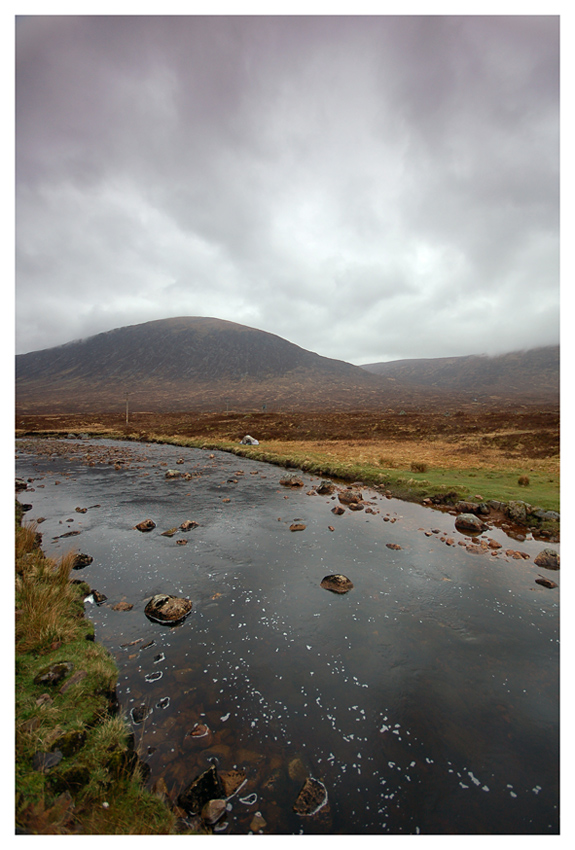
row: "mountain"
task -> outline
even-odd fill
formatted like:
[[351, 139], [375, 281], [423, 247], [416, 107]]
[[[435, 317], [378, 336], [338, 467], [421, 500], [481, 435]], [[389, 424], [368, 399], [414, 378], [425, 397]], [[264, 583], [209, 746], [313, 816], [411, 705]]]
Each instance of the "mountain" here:
[[333, 408], [351, 408], [355, 406], [379, 406], [389, 387], [395, 393], [393, 382], [368, 373], [359, 366], [319, 356], [275, 335], [227, 321], [212, 318], [179, 317], [125, 327], [45, 350], [16, 356], [16, 397], [18, 413], [63, 412], [123, 409], [128, 393], [131, 406], [141, 410], [217, 410], [228, 406], [233, 409], [250, 409], [266, 407], [308, 408], [329, 405]]
[[493, 398], [504, 402], [557, 400], [558, 374], [558, 349], [541, 349], [494, 358], [468, 357], [417, 360], [355, 366], [343, 361], [323, 357], [272, 334], [228, 321], [199, 317], [178, 317], [124, 327], [40, 351], [16, 356], [16, 403], [18, 415], [123, 411], [128, 396], [130, 409], [150, 412], [242, 410], [349, 410], [452, 405]]
[[516, 396], [558, 400], [560, 359], [559, 346], [548, 346], [496, 356], [475, 355], [428, 359], [414, 359], [368, 364], [361, 366], [368, 372], [389, 378], [406, 388], [448, 390], [452, 392], [471, 391], [474, 395], [499, 399]]

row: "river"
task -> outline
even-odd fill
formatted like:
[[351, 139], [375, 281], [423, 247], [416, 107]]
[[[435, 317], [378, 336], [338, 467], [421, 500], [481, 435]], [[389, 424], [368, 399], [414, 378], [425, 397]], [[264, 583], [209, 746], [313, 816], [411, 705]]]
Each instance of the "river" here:
[[[338, 498], [314, 493], [321, 479], [298, 472], [303, 488], [281, 486], [286, 470], [229, 454], [174, 446], [98, 440], [17, 440], [16, 475], [31, 480], [18, 499], [32, 506], [24, 520], [44, 519], [39, 525], [46, 555], [59, 556], [73, 548], [94, 557], [91, 565], [74, 573], [108, 598], [101, 606], [85, 601], [86, 615], [95, 623], [96, 639], [110, 650], [119, 668], [118, 698], [150, 772], [149, 787], [162, 780], [173, 798], [210, 765], [245, 770], [248, 782], [229, 802], [221, 834], [245, 834], [259, 827], [267, 834], [555, 834], [559, 832], [559, 592], [534, 583], [541, 574], [559, 583], [558, 573], [536, 567], [532, 559], [547, 545], [529, 538], [521, 542], [492, 527], [482, 536], [500, 542], [502, 549], [466, 549], [474, 540], [454, 530], [454, 516], [361, 488], [366, 509], [333, 515]], [[143, 611], [148, 598], [159, 592], [191, 598], [194, 608], [184, 622], [172, 628], [149, 621]], [[328, 802], [314, 817], [298, 816], [292, 808], [306, 775], [320, 780], [327, 790]], [[355, 585], [349, 593], [336, 595], [319, 586], [325, 575], [344, 573]], [[198, 526], [168, 538], [160, 533], [189, 519]], [[157, 525], [150, 533], [138, 532], [134, 525], [150, 517]], [[137, 724], [131, 712], [144, 704], [149, 714]], [[203, 738], [189, 734], [199, 723], [210, 729]], [[166, 479], [167, 468], [188, 474], [188, 478]], [[530, 557], [513, 559], [508, 550], [520, 550]], [[133, 606], [130, 610], [112, 610], [122, 600]], [[305, 529], [289, 531], [295, 522]]]

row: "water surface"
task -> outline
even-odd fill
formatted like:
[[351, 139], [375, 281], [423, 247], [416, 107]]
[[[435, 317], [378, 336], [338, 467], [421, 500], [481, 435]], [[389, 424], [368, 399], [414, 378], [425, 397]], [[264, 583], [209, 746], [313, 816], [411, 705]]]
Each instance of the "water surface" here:
[[[247, 771], [247, 785], [231, 800], [223, 834], [247, 834], [258, 811], [266, 822], [265, 833], [557, 834], [558, 826], [558, 592], [535, 584], [539, 574], [559, 582], [559, 573], [536, 568], [532, 560], [545, 544], [528, 539], [520, 543], [494, 527], [485, 534], [504, 547], [479, 554], [465, 550], [472, 539], [456, 532], [451, 515], [389, 498], [363, 487], [369, 510], [333, 515], [336, 498], [309, 494], [321, 479], [298, 473], [305, 485], [297, 490], [279, 485], [286, 472], [271, 465], [218, 452], [157, 445], [99, 441], [27, 441], [18, 445], [16, 475], [34, 479], [19, 500], [33, 505], [25, 519], [45, 518], [39, 527], [47, 555], [59, 555], [73, 548], [94, 557], [94, 562], [76, 574], [109, 598], [102, 606], [85, 603], [99, 641], [111, 650], [119, 669], [118, 696], [150, 770], [149, 787], [162, 778], [173, 797], [214, 761], [222, 771], [236, 767]], [[190, 597], [194, 610], [182, 624], [171, 628], [150, 622], [143, 613], [147, 599], [158, 592]], [[320, 779], [328, 790], [328, 805], [313, 817], [300, 817], [291, 810], [306, 774]], [[322, 579], [333, 572], [348, 575], [355, 589], [338, 596], [319, 587]], [[164, 538], [161, 533], [190, 519], [199, 527]], [[129, 712], [144, 704], [149, 712], [143, 723], [134, 724]], [[198, 722], [209, 726], [209, 736], [194, 739], [188, 734]], [[149, 517], [157, 523], [153, 532], [140, 533], [133, 526]], [[190, 480], [166, 480], [168, 467], [193, 476]], [[518, 548], [530, 557], [518, 560], [504, 553]], [[121, 600], [134, 605], [130, 611], [111, 610]], [[289, 531], [293, 522], [305, 523], [304, 531]]]

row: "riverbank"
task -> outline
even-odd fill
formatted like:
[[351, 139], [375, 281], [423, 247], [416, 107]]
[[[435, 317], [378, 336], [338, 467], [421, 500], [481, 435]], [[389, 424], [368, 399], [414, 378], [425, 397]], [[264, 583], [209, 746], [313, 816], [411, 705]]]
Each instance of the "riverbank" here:
[[22, 523], [22, 508], [16, 503], [16, 607], [15, 646], [16, 834], [102, 835], [107, 834], [167, 835], [181, 833], [177, 818], [160, 797], [144, 789], [145, 768], [133, 748], [133, 738], [118, 711], [115, 689], [118, 672], [112, 656], [94, 641], [93, 625], [84, 617], [84, 598], [91, 589], [83, 582], [70, 580], [75, 556], [66, 556], [57, 562], [45, 557], [40, 547], [41, 539], [35, 524]]

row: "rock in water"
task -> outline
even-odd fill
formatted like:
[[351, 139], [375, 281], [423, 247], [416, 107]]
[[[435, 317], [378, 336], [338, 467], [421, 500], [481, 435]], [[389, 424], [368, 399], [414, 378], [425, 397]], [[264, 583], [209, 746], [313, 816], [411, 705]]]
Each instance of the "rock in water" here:
[[146, 519], [135, 526], [136, 529], [143, 532], [147, 532], [151, 530], [156, 527], [156, 523], [151, 519]]
[[362, 494], [358, 492], [351, 489], [347, 489], [342, 491], [338, 494], [338, 498], [341, 503], [349, 505], [354, 504], [359, 504], [362, 500]]
[[192, 601], [186, 598], [182, 598], [163, 594], [157, 594], [148, 602], [145, 608], [145, 614], [152, 621], [164, 624], [175, 624], [181, 622], [188, 615], [192, 608]]
[[455, 526], [458, 530], [482, 532], [486, 527], [476, 514], [464, 513], [457, 516], [455, 520]]
[[560, 558], [557, 551], [548, 548], [541, 551], [534, 560], [534, 563], [538, 566], [553, 570], [559, 570], [560, 566]]
[[226, 799], [211, 799], [203, 807], [201, 813], [202, 820], [209, 825], [215, 824], [226, 812]]
[[327, 791], [322, 782], [312, 777], [307, 777], [292, 809], [301, 816], [310, 816], [315, 814], [327, 803], [328, 797]]
[[196, 777], [184, 791], [178, 796], [178, 805], [190, 814], [199, 814], [203, 808], [210, 800], [221, 799], [224, 797], [224, 791], [215, 766], [213, 764], [208, 770]]
[[72, 569], [77, 570], [81, 569], [89, 565], [93, 562], [93, 557], [89, 555], [82, 553], [78, 553], [75, 557], [73, 562]]
[[343, 575], [336, 574], [324, 577], [321, 583], [321, 587], [336, 593], [341, 594], [346, 593], [353, 588], [353, 585], [349, 578]]
[[549, 579], [543, 577], [535, 578], [536, 583], [550, 589], [557, 587], [557, 584]]

